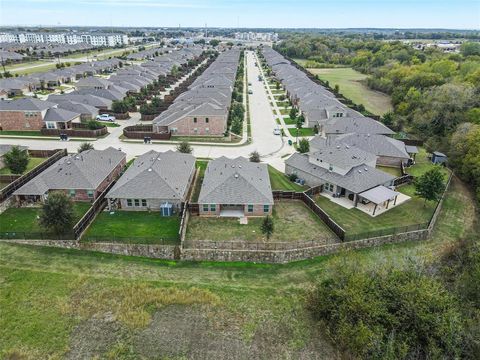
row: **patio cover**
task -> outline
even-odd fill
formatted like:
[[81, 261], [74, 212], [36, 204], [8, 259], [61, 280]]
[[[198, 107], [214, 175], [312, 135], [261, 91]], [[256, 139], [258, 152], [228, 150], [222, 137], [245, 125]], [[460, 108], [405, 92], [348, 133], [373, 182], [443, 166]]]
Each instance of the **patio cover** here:
[[399, 193], [388, 188], [382, 185], [376, 187], [366, 191], [359, 194], [359, 196], [368, 200], [373, 203], [377, 204], [377, 205], [382, 203], [386, 201], [394, 199]]

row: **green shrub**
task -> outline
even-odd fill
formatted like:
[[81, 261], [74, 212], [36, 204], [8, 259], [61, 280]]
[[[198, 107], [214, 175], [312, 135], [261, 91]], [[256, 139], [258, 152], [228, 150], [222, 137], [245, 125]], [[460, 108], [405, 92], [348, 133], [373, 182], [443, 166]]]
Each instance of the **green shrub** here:
[[349, 262], [335, 267], [329, 276], [317, 284], [308, 297], [308, 306], [315, 318], [325, 325], [336, 344], [343, 350], [355, 357], [362, 359], [450, 359], [459, 358], [462, 350], [462, 320], [458, 302], [439, 281], [414, 269], [401, 270], [389, 267], [373, 271], [360, 270], [356, 264]]

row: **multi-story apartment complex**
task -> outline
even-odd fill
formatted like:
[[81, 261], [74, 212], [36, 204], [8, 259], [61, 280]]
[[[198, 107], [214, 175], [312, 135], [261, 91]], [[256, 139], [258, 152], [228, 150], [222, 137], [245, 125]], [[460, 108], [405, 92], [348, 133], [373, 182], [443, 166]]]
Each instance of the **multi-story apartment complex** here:
[[245, 40], [264, 41], [277, 41], [278, 39], [278, 34], [269, 32], [265, 33], [247, 32], [239, 32], [235, 33], [235, 39], [240, 40]]
[[129, 41], [128, 36], [124, 34], [114, 33], [85, 33], [81, 34], [71, 33], [54, 33], [17, 32], [13, 33], [0, 33], [0, 42], [13, 43], [48, 43], [71, 44], [86, 43], [95, 46], [104, 46], [113, 47], [119, 45], [127, 45]]

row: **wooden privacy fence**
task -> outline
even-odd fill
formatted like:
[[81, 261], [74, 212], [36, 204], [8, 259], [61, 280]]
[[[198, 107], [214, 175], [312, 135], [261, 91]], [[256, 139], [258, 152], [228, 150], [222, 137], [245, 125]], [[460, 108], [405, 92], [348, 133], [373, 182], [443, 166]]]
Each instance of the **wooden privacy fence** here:
[[62, 149], [60, 150], [54, 150], [54, 154], [50, 156], [47, 160], [40, 164], [24, 175], [21, 176], [5, 187], [0, 191], [0, 202], [2, 202], [10, 196], [13, 192], [21, 187], [25, 184], [43, 171], [61, 158], [67, 155], [67, 149]]
[[75, 236], [75, 239], [79, 239], [82, 234], [94, 219], [98, 213], [100, 213], [105, 207], [108, 201], [104, 198], [108, 192], [113, 186], [117, 181], [112, 181], [107, 187], [97, 198], [92, 204], [92, 205], [89, 209], [73, 228], [73, 232]]
[[53, 129], [41, 128], [41, 134], [47, 136], [60, 136], [61, 134], [65, 134], [71, 137], [99, 137], [104, 135], [108, 133], [108, 130], [106, 126], [100, 127], [102, 128], [92, 130], [88, 128], [86, 124], [78, 123], [74, 123], [72, 129]]
[[172, 134], [169, 132], [167, 127], [165, 127], [165, 131], [158, 133], [153, 131], [153, 125], [134, 125], [132, 126], [128, 126], [123, 129], [123, 133], [125, 137], [132, 139], [144, 139], [145, 137], [149, 137], [156, 140], [169, 140]]

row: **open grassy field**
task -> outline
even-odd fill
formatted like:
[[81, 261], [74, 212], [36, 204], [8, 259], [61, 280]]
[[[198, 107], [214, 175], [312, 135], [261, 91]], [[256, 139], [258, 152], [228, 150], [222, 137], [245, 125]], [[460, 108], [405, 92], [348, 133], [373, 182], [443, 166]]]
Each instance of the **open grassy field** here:
[[470, 194], [462, 183], [454, 178], [431, 240], [378, 247], [284, 265], [205, 262], [201, 263], [179, 262], [117, 256], [81, 251], [11, 245], [0, 242], [0, 357], [23, 359], [64, 358], [103, 358], [107, 359], [160, 358], [183, 359], [207, 356], [216, 359], [293, 358], [340, 359], [341, 357], [320, 326], [311, 319], [304, 302], [305, 291], [310, 288], [312, 281], [320, 280], [336, 264], [354, 261], [369, 269], [385, 263], [400, 267], [416, 261], [429, 265], [437, 260], [453, 241], [475, 230], [472, 226], [475, 211]]
[[[25, 173], [29, 172], [31, 170], [42, 163], [48, 159], [46, 158], [30, 157], [29, 160]], [[12, 174], [11, 170], [9, 168], [5, 167], [1, 168], [0, 169], [0, 175], [7, 175]]]
[[20, 70], [14, 69], [10, 71], [14, 74], [22, 75], [26, 75], [41, 72], [45, 72], [56, 68], [56, 63], [50, 62], [52, 63], [46, 63], [39, 66], [32, 67], [24, 69], [18, 69]]
[[83, 237], [81, 241], [106, 241], [148, 244], [161, 243], [176, 244], [178, 241], [178, 233], [180, 225], [180, 219], [178, 216], [162, 217], [159, 211], [150, 212], [142, 211], [115, 211], [112, 215], [107, 211], [102, 211], [96, 218]]
[[279, 201], [274, 204], [272, 217], [274, 222], [275, 231], [269, 240], [263, 235], [260, 228], [263, 221], [263, 217], [248, 218], [248, 224], [240, 224], [239, 219], [233, 218], [216, 218], [193, 216], [190, 218], [187, 228], [186, 240], [238, 241], [261, 242], [282, 242], [299, 241], [320, 240], [323, 238], [330, 240], [333, 236], [328, 227], [307, 207], [301, 201]]
[[329, 81], [331, 87], [338, 85], [342, 94], [353, 101], [358, 104], [363, 104], [367, 110], [377, 115], [381, 115], [393, 109], [392, 107], [389, 96], [385, 94], [371, 90], [363, 82], [367, 76], [356, 71], [351, 68], [331, 68], [327, 69], [308, 69], [311, 73], [319, 76], [321, 80]]

